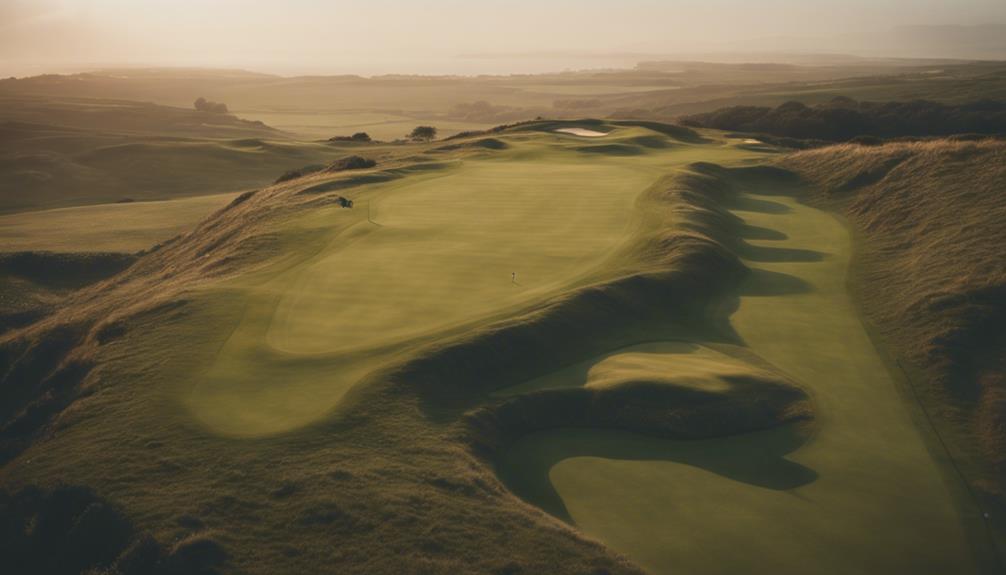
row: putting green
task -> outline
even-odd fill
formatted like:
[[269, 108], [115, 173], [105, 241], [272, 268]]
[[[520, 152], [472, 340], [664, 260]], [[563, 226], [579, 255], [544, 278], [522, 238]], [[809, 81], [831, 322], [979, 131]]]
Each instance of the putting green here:
[[472, 160], [444, 175], [396, 187], [372, 201], [372, 217], [378, 224], [362, 230], [350, 249], [327, 252], [305, 267], [280, 301], [269, 332], [269, 343], [278, 350], [297, 353], [316, 353], [362, 349], [402, 341], [534, 299], [567, 284], [609, 254], [625, 236], [636, 196], [662, 174], [652, 169], [635, 169], [627, 163], [528, 160], [520, 161]]
[[500, 471], [518, 493], [624, 553], [655, 573], [971, 573], [977, 568], [965, 537], [963, 512], [954, 504], [953, 488], [933, 459], [911, 413], [863, 328], [845, 285], [851, 245], [848, 230], [832, 216], [783, 197], [744, 197], [739, 215], [747, 224], [781, 232], [787, 239], [751, 241], [748, 263], [754, 270], [743, 289], [732, 323], [749, 348], [804, 384], [812, 393], [818, 409], [813, 436], [805, 441], [787, 428], [730, 438], [689, 442], [652, 439], [622, 433], [563, 430], [525, 437], [504, 456]]
[[[286, 245], [291, 255], [276, 271], [251, 274], [219, 288], [219, 298], [245, 301], [244, 316], [210, 368], [193, 383], [185, 401], [192, 414], [214, 432], [235, 436], [263, 436], [297, 428], [325, 416], [355, 383], [420, 344], [501, 317], [596, 276], [633, 232], [636, 200], [651, 185], [675, 169], [701, 159], [725, 161], [757, 155], [722, 145], [684, 145], [642, 127], [617, 128], [599, 141], [618, 145], [615, 153], [583, 153], [584, 138], [554, 133], [501, 134], [506, 150], [443, 157], [447, 168], [417, 172], [403, 179], [353, 188], [345, 192], [357, 202], [354, 210], [323, 206], [287, 225], [291, 238]], [[304, 233], [326, 241], [300, 242]], [[642, 137], [651, 147], [635, 144]], [[631, 157], [617, 152], [632, 149]]]

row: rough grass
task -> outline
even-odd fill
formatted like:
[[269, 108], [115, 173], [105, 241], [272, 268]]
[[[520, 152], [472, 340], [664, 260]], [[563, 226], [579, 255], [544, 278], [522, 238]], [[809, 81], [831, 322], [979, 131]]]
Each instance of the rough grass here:
[[[1002, 257], [1006, 238], [1006, 204], [1003, 200], [1003, 183], [1006, 179], [1006, 144], [994, 141], [972, 142], [936, 141], [875, 146], [841, 145], [790, 155], [780, 163], [817, 185], [816, 201], [843, 211], [859, 230], [863, 240], [857, 260], [858, 294], [867, 315], [906, 370], [933, 417], [941, 424], [959, 459], [966, 464], [974, 487], [1002, 502], [1006, 488], [1006, 338], [1006, 260]], [[999, 526], [998, 513], [992, 513], [992, 523]]]

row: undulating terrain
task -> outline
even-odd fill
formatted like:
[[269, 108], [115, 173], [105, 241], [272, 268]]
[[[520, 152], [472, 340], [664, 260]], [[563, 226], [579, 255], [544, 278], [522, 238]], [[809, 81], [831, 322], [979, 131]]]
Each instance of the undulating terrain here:
[[[1002, 98], [1004, 67], [996, 62], [867, 60], [815, 65], [648, 62], [633, 70], [508, 77], [295, 77], [224, 71], [137, 70], [0, 80], [0, 561], [14, 573], [170, 574], [375, 573], [609, 574], [622, 573], [1002, 573], [1006, 536], [1006, 259], [1006, 142], [997, 133], [1003, 107], [976, 100]], [[417, 124], [438, 127], [438, 137], [406, 137]]]

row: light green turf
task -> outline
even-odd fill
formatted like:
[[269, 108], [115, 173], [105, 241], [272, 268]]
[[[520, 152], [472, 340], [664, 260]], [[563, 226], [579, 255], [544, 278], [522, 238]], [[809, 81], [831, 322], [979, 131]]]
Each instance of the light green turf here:
[[[759, 367], [741, 359], [706, 346], [684, 341], [665, 341], [627, 347], [605, 356], [576, 364], [561, 370], [497, 392], [499, 396], [517, 395], [535, 390], [582, 386], [603, 388], [616, 386], [626, 382], [658, 382], [712, 391], [726, 391], [730, 386], [720, 377], [729, 376], [751, 375], [760, 371]], [[732, 346], [720, 346], [731, 351]]]
[[381, 224], [363, 229], [348, 250], [334, 249], [308, 264], [281, 299], [269, 332], [269, 342], [278, 349], [302, 354], [368, 348], [429, 333], [534, 299], [567, 284], [613, 250], [625, 236], [635, 197], [661, 175], [652, 169], [634, 169], [621, 163], [598, 162], [586, 165], [576, 159], [472, 160], [442, 176], [398, 187], [372, 202], [372, 218]]
[[786, 252], [754, 251], [762, 262], [748, 262], [755, 270], [745, 288], [732, 323], [750, 348], [804, 384], [812, 392], [818, 410], [813, 436], [803, 445], [785, 430], [700, 442], [663, 441], [616, 433], [561, 431], [525, 438], [508, 454], [501, 467], [520, 474], [517, 489], [657, 573], [731, 574], [736, 573], [972, 573], [975, 567], [950, 486], [929, 452], [907, 404], [869, 340], [845, 287], [851, 240], [843, 224], [827, 214], [783, 197], [758, 197], [745, 202], [753, 211], [736, 211], [748, 224], [784, 233], [786, 240], [750, 242], [760, 247], [814, 250], [821, 260], [799, 251], [801, 261], [766, 261], [784, 259]]
[[104, 204], [12, 214], [0, 216], [0, 251], [106, 252], [137, 252], [189, 230], [215, 210], [228, 204], [237, 194], [232, 193], [192, 197], [165, 201]]
[[[315, 250], [299, 262], [272, 274], [232, 282], [226, 297], [245, 297], [248, 302], [244, 322], [236, 329], [213, 367], [195, 383], [186, 403], [197, 418], [217, 433], [242, 436], [270, 435], [305, 425], [328, 413], [357, 381], [409, 346], [507, 314], [563, 290], [594, 273], [629, 236], [635, 201], [641, 193], [671, 170], [700, 159], [727, 160], [753, 154], [722, 145], [683, 145], [667, 140], [665, 148], [634, 146], [630, 141], [641, 136], [664, 138], [642, 128], [621, 128], [605, 138], [584, 138], [560, 134], [517, 134], [505, 136], [509, 149], [467, 156], [442, 170], [422, 172], [401, 180], [346, 190], [357, 206], [350, 211], [336, 207], [320, 209], [291, 225], [312, 229], [311, 235], [328, 238], [320, 248], [289, 243], [291, 252]], [[633, 151], [634, 156], [580, 151], [580, 147], [619, 142]]]

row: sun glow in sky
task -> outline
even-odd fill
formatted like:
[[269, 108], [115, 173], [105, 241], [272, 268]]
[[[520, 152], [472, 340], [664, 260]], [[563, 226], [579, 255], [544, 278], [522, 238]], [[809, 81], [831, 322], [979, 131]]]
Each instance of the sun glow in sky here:
[[237, 0], [0, 0], [0, 74], [8, 75], [115, 65], [171, 65], [240, 67], [280, 73], [454, 73], [542, 71], [581, 61], [595, 67], [639, 60], [639, 55], [788, 50], [934, 56], [888, 42], [892, 28], [916, 25], [966, 25], [1006, 23], [1006, 2], [1000, 0], [550, 0], [287, 0], [274, 2]]

